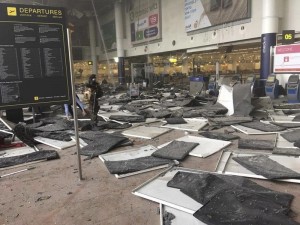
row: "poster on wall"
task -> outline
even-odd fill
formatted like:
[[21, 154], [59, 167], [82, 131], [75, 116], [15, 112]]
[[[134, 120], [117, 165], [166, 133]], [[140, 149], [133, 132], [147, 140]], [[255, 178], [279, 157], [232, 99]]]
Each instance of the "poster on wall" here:
[[299, 73], [300, 71], [300, 44], [295, 44], [291, 45], [287, 45], [275, 46], [274, 49], [274, 65], [273, 72], [276, 73]]
[[69, 66], [67, 33], [65, 12], [63, 8], [0, 3], [0, 33], [6, 35], [0, 35], [0, 109], [18, 108], [46, 104], [59, 104], [66, 103], [71, 101], [71, 82]]
[[160, 0], [128, 0], [127, 3], [127, 8], [129, 16], [130, 21], [131, 41], [132, 44], [137, 44], [146, 42], [159, 39], [161, 38], [160, 15]]
[[188, 32], [204, 28], [218, 25], [248, 18], [250, 18], [250, 0], [185, 0], [184, 10], [185, 14], [185, 28], [186, 32]]

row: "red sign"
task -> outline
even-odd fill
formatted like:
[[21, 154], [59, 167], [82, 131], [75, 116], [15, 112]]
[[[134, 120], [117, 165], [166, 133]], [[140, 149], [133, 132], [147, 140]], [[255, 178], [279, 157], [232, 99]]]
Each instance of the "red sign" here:
[[149, 16], [149, 26], [156, 25], [158, 22], [158, 14], [154, 14], [154, 15]]

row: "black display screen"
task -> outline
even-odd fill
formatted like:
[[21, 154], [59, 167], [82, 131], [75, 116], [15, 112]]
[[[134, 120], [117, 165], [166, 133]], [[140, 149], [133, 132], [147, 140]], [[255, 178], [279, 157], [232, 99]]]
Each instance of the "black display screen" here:
[[66, 103], [71, 101], [71, 81], [69, 65], [68, 46], [66, 20], [66, 14], [64, 8], [1, 3], [0, 3], [0, 33], [6, 35], [0, 35], [0, 109], [18, 108], [36, 105], [49, 104], [59, 104]]
[[288, 80], [288, 83], [293, 84], [297, 84], [299, 80], [299, 75], [291, 75]]

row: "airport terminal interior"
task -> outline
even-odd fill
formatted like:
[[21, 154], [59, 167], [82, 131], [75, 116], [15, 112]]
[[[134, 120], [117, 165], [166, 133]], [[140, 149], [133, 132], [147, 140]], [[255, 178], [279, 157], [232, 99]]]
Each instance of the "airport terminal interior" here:
[[0, 0], [0, 170], [1, 196], [0, 225], [38, 225], [42, 224], [87, 225], [293, 225], [300, 224], [300, 90], [300, 31], [299, 0]]

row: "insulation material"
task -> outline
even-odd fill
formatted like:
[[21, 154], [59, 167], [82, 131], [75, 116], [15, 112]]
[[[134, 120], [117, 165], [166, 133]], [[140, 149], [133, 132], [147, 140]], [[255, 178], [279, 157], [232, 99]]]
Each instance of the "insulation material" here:
[[[255, 173], [242, 166], [231, 158], [236, 157], [249, 157], [256, 156], [256, 154], [252, 153], [244, 154], [246, 153], [244, 153], [223, 152], [223, 153], [220, 159], [216, 168], [216, 172], [231, 175], [243, 176], [246, 177], [262, 179], [266, 179], [264, 176], [255, 174]], [[287, 168], [298, 173], [300, 173], [300, 160], [298, 157], [281, 155], [267, 154], [266, 154], [269, 158], [270, 159]], [[300, 183], [300, 179], [276, 179], [278, 180], [287, 182]]]
[[287, 132], [285, 132], [280, 135], [285, 139], [290, 142], [295, 142], [299, 140], [300, 138], [300, 129], [298, 129], [293, 131]]
[[246, 84], [236, 84], [233, 88], [233, 97], [234, 111], [234, 115], [239, 116], [249, 116], [254, 107], [251, 104], [251, 84]]
[[236, 135], [223, 133], [217, 132], [202, 132], [198, 134], [200, 134], [200, 135], [205, 137], [207, 138], [220, 140], [227, 141], [238, 139], [240, 138], [240, 137]]
[[138, 171], [160, 166], [168, 164], [170, 165], [173, 164], [173, 160], [164, 159], [151, 156], [147, 156], [145, 157], [137, 158], [133, 159], [116, 161], [106, 161], [104, 162], [107, 168], [111, 174], [121, 174], [132, 173]]
[[[99, 157], [103, 162], [108, 161], [119, 161], [130, 160], [144, 157], [151, 156], [151, 154], [157, 150], [157, 148], [151, 145], [147, 145], [139, 148], [123, 151], [121, 151], [99, 155]], [[167, 167], [169, 166], [169, 164], [165, 164], [165, 165], [154, 167], [144, 170], [140, 170], [136, 172], [124, 174], [115, 174], [116, 178], [121, 178], [130, 176], [150, 171]]]
[[59, 124], [47, 124], [47, 125], [36, 128], [34, 129], [37, 131], [46, 132], [61, 131], [66, 130], [66, 127]]
[[81, 149], [80, 152], [81, 155], [89, 156], [91, 158], [95, 157], [101, 154], [103, 154], [116, 147], [124, 141], [128, 139], [127, 138], [122, 136], [118, 136], [110, 134], [103, 133], [102, 135], [98, 135], [97, 137], [98, 138], [94, 140], [86, 146]]
[[227, 111], [226, 115], [233, 115], [234, 113], [233, 95], [233, 88], [229, 86], [223, 85], [222, 85], [219, 91], [219, 93], [218, 97], [217, 102], [221, 104], [228, 109], [228, 113]]
[[112, 115], [108, 118], [111, 120], [115, 120], [124, 122], [133, 123], [137, 123], [144, 122], [146, 121], [144, 116], [135, 116], [131, 115], [133, 116], [117, 115]]
[[187, 122], [186, 120], [181, 117], [173, 117], [169, 118], [166, 118], [167, 123], [170, 124], [186, 124]]
[[263, 150], [273, 150], [273, 149], [275, 146], [275, 142], [273, 141], [266, 140], [248, 139], [239, 139], [238, 142], [238, 148], [242, 149], [246, 149]]
[[203, 205], [192, 199], [180, 191], [179, 189], [168, 187], [167, 184], [174, 176], [177, 172], [183, 170], [183, 168], [180, 169], [175, 168], [164, 172], [151, 179], [138, 187], [132, 192], [133, 194], [152, 201], [163, 204], [182, 211], [190, 214], [194, 213]]
[[281, 224], [290, 225], [295, 225], [300, 223], [292, 221], [287, 215], [283, 208], [282, 210], [282, 205], [278, 204], [271, 199], [266, 196], [241, 189], [229, 189], [221, 192], [217, 194], [206, 204], [193, 215], [201, 221], [208, 224], [228, 225], [232, 224], [237, 225], [253, 224], [266, 225], [283, 225]]
[[209, 122], [211, 125], [222, 126], [227, 126], [231, 125], [238, 124], [246, 122], [251, 122], [253, 120], [252, 117], [243, 117], [235, 116], [231, 116], [229, 117], [211, 118], [210, 117]]
[[55, 132], [36, 132], [35, 135], [38, 136], [51, 139], [62, 141], [71, 141], [70, 133], [63, 131], [57, 131]]
[[59, 157], [58, 153], [56, 151], [52, 150], [45, 150], [41, 151], [33, 152], [32, 153], [16, 156], [1, 158], [0, 159], [0, 168], [1, 168], [18, 165], [20, 164], [32, 162], [32, 161], [47, 160], [58, 159]]
[[178, 160], [183, 160], [189, 153], [191, 151], [198, 145], [199, 145], [199, 143], [187, 142], [175, 140], [171, 142], [163, 147], [162, 147], [153, 153], [152, 156], [169, 159]]
[[285, 167], [279, 163], [274, 161], [267, 156], [265, 155], [257, 155], [259, 156], [238, 157], [233, 157], [232, 159], [237, 162], [244, 167], [253, 172], [256, 174], [261, 175], [269, 179], [287, 179], [294, 178], [299, 179], [300, 177], [300, 173], [298, 173], [292, 170]]
[[247, 191], [252, 191], [267, 196], [272, 199], [276, 203], [281, 205], [285, 208], [289, 207], [294, 197], [290, 194], [277, 192], [263, 187], [248, 179], [242, 177], [232, 176], [227, 176], [209, 173], [204, 172], [202, 173], [197, 173], [183, 172], [179, 171], [167, 185], [171, 187], [180, 189], [181, 191], [195, 200], [202, 204], [206, 204], [211, 198], [220, 192], [228, 189], [232, 189], [241, 188]]
[[67, 141], [69, 142], [63, 141], [61, 141], [48, 138], [42, 137], [38, 137], [40, 136], [34, 138], [34, 140], [38, 142], [52, 147], [60, 150], [75, 146], [76, 144], [76, 142], [72, 141]]
[[[224, 141], [213, 139], [206, 138], [194, 136], [187, 135], [189, 136], [186, 136], [176, 139], [177, 141], [181, 141], [197, 143], [200, 144], [194, 148], [189, 154], [189, 155], [198, 157], [202, 157], [204, 158], [209, 156], [213, 154], [230, 145], [232, 143], [229, 141]], [[169, 143], [166, 143], [164, 144], [157, 147], [160, 148], [164, 146]]]
[[141, 126], [137, 126], [139, 127], [135, 127], [122, 132], [122, 134], [130, 137], [134, 137], [148, 139], [152, 139], [164, 134], [170, 131], [170, 129], [159, 127], [153, 127]]
[[300, 149], [298, 148], [274, 148], [272, 154], [287, 155], [296, 156], [300, 156]]
[[34, 134], [32, 130], [32, 129], [27, 128], [24, 124], [20, 123], [16, 125], [13, 130], [14, 134], [23, 142], [30, 147], [34, 147]]
[[277, 131], [271, 132], [267, 132], [251, 128], [243, 126], [244, 125], [232, 125], [230, 126], [236, 130], [248, 135], [263, 135], [274, 134], [278, 133], [278, 131], [276, 132]]
[[279, 132], [285, 130], [285, 128], [271, 124], [269, 124], [257, 121], [253, 121], [253, 122], [244, 123], [242, 124], [245, 128], [246, 127], [262, 131], [267, 132]]
[[173, 129], [175, 129], [187, 131], [196, 132], [200, 130], [202, 128], [207, 125], [208, 122], [207, 119], [188, 119], [187, 118], [185, 119], [186, 123], [182, 124], [170, 124], [162, 125], [162, 127]]

